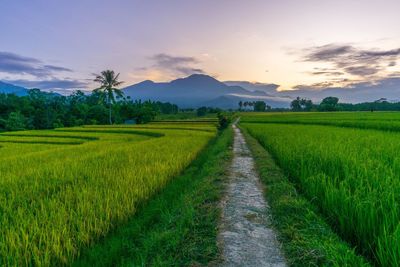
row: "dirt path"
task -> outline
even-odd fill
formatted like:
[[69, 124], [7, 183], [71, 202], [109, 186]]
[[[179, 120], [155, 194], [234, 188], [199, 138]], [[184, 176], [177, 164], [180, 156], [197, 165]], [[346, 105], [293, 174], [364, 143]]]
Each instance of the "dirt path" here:
[[221, 228], [219, 238], [223, 252], [224, 261], [220, 266], [270, 266], [279, 267], [287, 266], [274, 232], [269, 226], [268, 217], [268, 205], [263, 196], [263, 190], [256, 171], [254, 160], [242, 134], [236, 125], [232, 125], [235, 133], [234, 142], [234, 157], [231, 166], [231, 170], [225, 198], [223, 204], [223, 211]]

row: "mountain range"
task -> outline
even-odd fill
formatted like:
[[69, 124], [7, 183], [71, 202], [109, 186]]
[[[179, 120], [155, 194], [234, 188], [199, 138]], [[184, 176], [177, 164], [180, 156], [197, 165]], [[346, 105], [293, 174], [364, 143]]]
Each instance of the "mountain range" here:
[[[384, 79], [374, 83], [362, 83], [356, 84], [350, 87], [340, 88], [342, 87], [318, 89], [305, 86], [296, 90], [282, 91], [276, 90], [279, 86], [275, 84], [253, 83], [245, 81], [228, 81], [222, 82], [210, 76], [202, 74], [194, 74], [187, 77], [174, 80], [170, 82], [155, 82], [148, 80], [126, 87], [122, 89], [125, 94], [133, 99], [149, 100], [168, 102], [174, 103], [183, 108], [194, 108], [202, 106], [219, 107], [224, 109], [237, 108], [239, 101], [253, 101], [262, 100], [272, 107], [277, 108], [286, 108], [290, 106], [290, 102], [297, 96], [310, 99], [315, 103], [319, 103], [324, 97], [333, 96], [339, 97], [341, 103], [350, 103], [371, 102], [381, 98], [385, 98], [392, 102], [398, 102], [400, 98], [400, 78], [397, 77]], [[13, 93], [20, 96], [26, 95], [29, 89], [0, 81], [0, 93]]]
[[148, 99], [174, 103], [183, 108], [206, 106], [218, 107], [226, 109], [231, 108], [238, 108], [238, 101], [251, 101], [262, 100], [272, 107], [288, 107], [291, 100], [290, 98], [278, 97], [269, 94], [263, 90], [249, 90], [244, 88], [238, 84], [220, 82], [216, 79], [210, 76], [202, 74], [194, 74], [184, 78], [177, 79], [170, 82], [157, 83], [148, 80], [127, 87], [123, 89], [124, 94], [134, 99], [139, 99], [146, 100]]

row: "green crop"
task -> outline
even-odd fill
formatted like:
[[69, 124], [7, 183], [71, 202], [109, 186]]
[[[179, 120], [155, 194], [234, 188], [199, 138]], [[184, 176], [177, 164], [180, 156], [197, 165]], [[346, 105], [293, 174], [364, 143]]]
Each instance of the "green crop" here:
[[[346, 240], [355, 246], [359, 252], [367, 256], [381, 266], [400, 266], [400, 159], [399, 155], [400, 147], [400, 133], [374, 130], [352, 129], [348, 127], [360, 128], [358, 124], [363, 121], [356, 116], [360, 116], [373, 125], [397, 123], [400, 118], [400, 114], [394, 113], [345, 113], [323, 114], [319, 113], [309, 114], [294, 114], [285, 113], [277, 115], [245, 115], [242, 126], [266, 148], [271, 152], [279, 164], [299, 187], [309, 200], [317, 205], [335, 230]], [[347, 119], [350, 124], [345, 128], [316, 125], [311, 124], [328, 124], [339, 125]]]
[[199, 123], [193, 122], [184, 124], [174, 123], [159, 125], [82, 127], [40, 131], [11, 132], [0, 134], [0, 265], [17, 266], [29, 265], [42, 266], [66, 265], [79, 255], [80, 251], [91, 244], [134, 215], [139, 205], [151, 197], [184, 169], [216, 134], [216, 126], [212, 123]]

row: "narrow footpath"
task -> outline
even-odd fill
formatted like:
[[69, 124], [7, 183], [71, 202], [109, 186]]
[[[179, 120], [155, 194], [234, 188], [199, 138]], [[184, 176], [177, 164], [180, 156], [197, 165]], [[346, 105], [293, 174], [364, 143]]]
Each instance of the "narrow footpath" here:
[[234, 123], [233, 127], [235, 135], [234, 136], [233, 158], [230, 171], [226, 193], [222, 204], [223, 206], [222, 218], [220, 227], [219, 240], [223, 254], [223, 262], [220, 266], [264, 266], [283, 267], [287, 265], [273, 229], [269, 228], [269, 208], [263, 196], [263, 189], [256, 170], [254, 160], [243, 136]]

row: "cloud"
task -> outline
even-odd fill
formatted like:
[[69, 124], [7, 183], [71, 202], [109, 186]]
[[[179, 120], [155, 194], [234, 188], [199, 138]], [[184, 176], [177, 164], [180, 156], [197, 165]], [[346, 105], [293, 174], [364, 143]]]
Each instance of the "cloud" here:
[[180, 75], [188, 75], [196, 73], [199, 74], [205, 74], [204, 70], [194, 66], [200, 63], [200, 61], [194, 57], [180, 56], [174, 56], [163, 53], [159, 53], [149, 58], [154, 62], [151, 68], [155, 68], [171, 74]]
[[307, 49], [309, 52], [305, 57], [306, 62], [307, 61], [331, 61], [331, 60], [336, 58], [339, 56], [347, 54], [352, 52], [353, 48], [351, 46], [345, 45], [347, 46], [341, 45], [330, 44], [328, 45], [320, 46]]
[[63, 72], [72, 72], [72, 70], [70, 69], [58, 66], [44, 64], [43, 62], [37, 59], [29, 57], [22, 56], [14, 53], [6, 52], [0, 52], [0, 72], [11, 74], [26, 74], [31, 75], [37, 77], [48, 77], [56, 73]]
[[316, 72], [311, 72], [312, 75], [320, 75], [335, 76], [339, 76], [344, 75], [344, 73], [339, 71], [314, 71]]
[[5, 80], [5, 82], [21, 86], [28, 88], [37, 88], [46, 90], [53, 89], [81, 89], [86, 88], [88, 87], [88, 83], [83, 81], [68, 79], [61, 79], [51, 78], [53, 79], [36, 81], [20, 79], [18, 80]]
[[344, 71], [352, 75], [359, 76], [367, 76], [375, 74], [382, 70], [382, 68], [378, 66], [369, 66], [363, 65], [365, 66], [352, 66], [344, 68]]
[[400, 48], [389, 50], [377, 50], [373, 49], [367, 50], [358, 48], [351, 45], [331, 44], [313, 47], [303, 50], [304, 55], [303, 60], [309, 62], [329, 63], [336, 70], [332, 72], [314, 72], [313, 75], [320, 75], [324, 74], [326, 75], [337, 76], [345, 74], [362, 77], [366, 76], [379, 75], [386, 71], [388, 66], [389, 67], [395, 66], [397, 61], [400, 56]]

